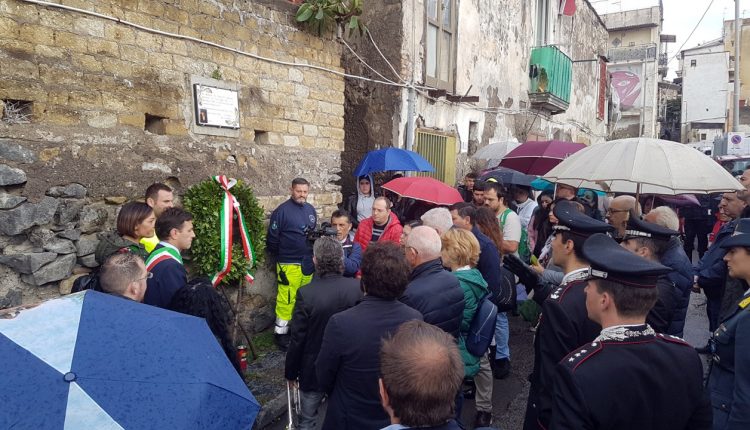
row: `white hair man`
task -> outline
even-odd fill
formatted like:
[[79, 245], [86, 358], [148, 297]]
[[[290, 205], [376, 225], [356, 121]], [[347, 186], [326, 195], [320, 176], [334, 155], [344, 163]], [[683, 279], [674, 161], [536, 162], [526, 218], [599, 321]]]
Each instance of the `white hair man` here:
[[457, 338], [459, 330], [464, 308], [464, 295], [458, 280], [454, 274], [445, 270], [440, 257], [442, 245], [439, 234], [434, 228], [425, 226], [414, 227], [408, 237], [405, 248], [406, 259], [412, 269], [408, 286], [400, 301], [421, 312], [425, 322], [435, 325]]
[[450, 212], [447, 208], [439, 207], [428, 210], [421, 218], [420, 218], [424, 226], [431, 227], [435, 229], [438, 233], [441, 236], [451, 228], [453, 227], [453, 220]]

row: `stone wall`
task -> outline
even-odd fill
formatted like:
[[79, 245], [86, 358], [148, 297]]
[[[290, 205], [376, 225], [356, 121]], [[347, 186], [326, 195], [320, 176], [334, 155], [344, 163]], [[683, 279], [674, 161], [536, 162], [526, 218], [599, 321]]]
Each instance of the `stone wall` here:
[[[312, 182], [310, 201], [326, 216], [340, 199], [339, 176], [341, 153], [344, 147], [344, 78], [327, 71], [282, 65], [238, 53], [231, 49], [286, 62], [303, 63], [341, 72], [341, 49], [330, 34], [320, 37], [298, 27], [294, 20], [295, 7], [287, 2], [224, 0], [62, 0], [57, 3], [122, 19], [150, 29], [187, 36], [221, 45], [226, 49], [155, 32], [74, 11], [44, 7], [17, 0], [0, 0], [0, 100], [6, 102], [0, 125], [0, 261], [20, 275], [21, 282], [7, 282], [8, 272], [0, 284], [0, 305], [9, 306], [54, 294], [58, 280], [68, 279], [71, 273], [90, 266], [97, 233], [113, 226], [118, 206], [127, 201], [140, 198], [147, 185], [164, 180], [180, 192], [211, 175], [222, 174], [249, 182], [267, 213], [286, 198], [291, 179], [301, 175]], [[196, 131], [191, 83], [193, 77], [213, 78], [238, 87], [240, 118], [238, 137], [209, 136]], [[270, 298], [274, 293], [273, 281], [260, 276], [252, 291]], [[20, 100], [31, 122], [13, 120], [7, 110]]]

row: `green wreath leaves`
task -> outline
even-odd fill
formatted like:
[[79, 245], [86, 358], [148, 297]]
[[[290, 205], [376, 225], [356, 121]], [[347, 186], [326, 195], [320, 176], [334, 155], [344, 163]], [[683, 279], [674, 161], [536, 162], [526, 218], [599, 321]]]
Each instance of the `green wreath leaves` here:
[[[212, 277], [219, 269], [221, 256], [221, 221], [220, 216], [224, 193], [223, 189], [213, 179], [208, 179], [193, 186], [189, 189], [183, 199], [184, 208], [192, 213], [195, 238], [192, 243], [191, 250], [193, 268], [202, 276]], [[230, 191], [238, 201], [249, 232], [256, 258], [254, 266], [249, 268], [249, 261], [245, 258], [241, 244], [233, 242], [232, 253], [232, 266], [230, 272], [223, 278], [222, 283], [227, 285], [236, 284], [242, 281], [247, 270], [258, 266], [265, 256], [265, 242], [264, 211], [257, 201], [251, 188], [245, 185], [241, 179]]]

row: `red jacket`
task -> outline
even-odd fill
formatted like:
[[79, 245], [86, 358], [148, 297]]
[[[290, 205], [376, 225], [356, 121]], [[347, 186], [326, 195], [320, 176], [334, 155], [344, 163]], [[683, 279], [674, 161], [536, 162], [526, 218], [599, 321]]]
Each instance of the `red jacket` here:
[[[403, 229], [397, 216], [391, 212], [389, 221], [383, 233], [378, 241], [390, 241], [400, 245], [400, 241]], [[363, 253], [366, 249], [370, 242], [372, 237], [373, 224], [374, 224], [372, 216], [361, 221], [357, 229], [354, 239], [354, 241], [360, 245]]]

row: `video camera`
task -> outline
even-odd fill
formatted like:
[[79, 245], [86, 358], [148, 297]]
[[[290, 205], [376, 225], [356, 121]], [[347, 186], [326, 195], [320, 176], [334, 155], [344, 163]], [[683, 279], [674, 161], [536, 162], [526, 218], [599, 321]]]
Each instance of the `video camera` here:
[[323, 222], [319, 227], [313, 228], [306, 227], [304, 231], [306, 237], [309, 242], [315, 242], [319, 238], [325, 236], [337, 237], [337, 232], [336, 228], [332, 227], [329, 222]]

